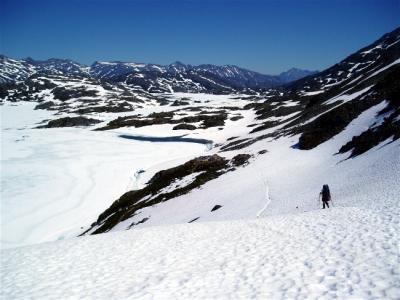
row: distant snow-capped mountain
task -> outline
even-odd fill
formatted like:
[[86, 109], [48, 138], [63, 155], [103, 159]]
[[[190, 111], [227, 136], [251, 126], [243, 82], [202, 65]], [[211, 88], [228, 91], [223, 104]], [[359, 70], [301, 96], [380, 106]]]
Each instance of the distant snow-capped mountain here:
[[76, 75], [87, 76], [88, 74], [89, 68], [71, 60], [65, 59], [56, 59], [54, 58], [42, 61], [31, 59], [33, 58], [28, 58], [21, 60], [13, 59], [0, 54], [0, 83], [12, 83], [21, 82], [27, 79], [34, 74], [39, 74], [46, 75], [44, 74], [61, 75]]
[[0, 55], [0, 83], [11, 83], [23, 81], [36, 72], [36, 68], [31, 64], [23, 60], [18, 60], [9, 58], [3, 55]]
[[176, 62], [166, 66], [151, 64], [140, 64], [121, 62], [95, 62], [90, 68], [91, 74], [98, 78], [119, 82], [125, 82], [129, 84], [138, 85], [149, 91], [157, 92], [170, 91], [209, 92], [217, 92], [222, 91], [227, 92], [240, 89], [257, 89], [275, 87], [303, 77], [316, 73], [312, 71], [296, 69], [292, 69], [277, 76], [267, 75], [252, 71], [233, 65], [228, 65], [220, 66], [209, 64], [204, 64], [196, 66], [184, 64], [180, 62]]
[[62, 74], [66, 75], [70, 74], [77, 75], [85, 75], [89, 73], [89, 68], [83, 65], [71, 60], [67, 59], [61, 59], [53, 58], [43, 61], [35, 60], [31, 58], [26, 58], [28, 59], [24, 60], [37, 68], [39, 72], [45, 73], [47, 72], [51, 74]]
[[196, 66], [182, 63], [178, 61], [168, 65], [163, 65], [116, 61], [110, 62], [95, 62], [89, 67], [67, 59], [52, 59], [40, 61], [29, 58], [22, 60], [13, 59], [2, 55], [0, 59], [0, 83], [12, 83], [24, 81], [34, 74], [41, 74], [90, 77], [114, 83], [123, 83], [141, 88], [150, 92], [199, 92], [226, 93], [246, 89], [263, 89], [278, 86], [311, 74], [311, 71], [296, 69], [292, 69], [277, 76], [262, 74], [232, 65], [217, 66], [210, 64], [204, 64]]
[[281, 81], [287, 83], [298, 80], [305, 77], [318, 73], [318, 71], [313, 71], [305, 70], [297, 68], [292, 68], [287, 71], [280, 73], [278, 76]]

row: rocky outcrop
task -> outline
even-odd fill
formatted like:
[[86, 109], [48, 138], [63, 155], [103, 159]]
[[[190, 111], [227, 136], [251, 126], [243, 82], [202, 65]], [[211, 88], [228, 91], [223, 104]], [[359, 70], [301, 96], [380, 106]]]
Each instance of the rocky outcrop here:
[[61, 118], [49, 121], [46, 125], [43, 125], [36, 128], [50, 128], [67, 127], [84, 126], [88, 126], [96, 124], [101, 122], [100, 120], [83, 117], [63, 117], [65, 118]]

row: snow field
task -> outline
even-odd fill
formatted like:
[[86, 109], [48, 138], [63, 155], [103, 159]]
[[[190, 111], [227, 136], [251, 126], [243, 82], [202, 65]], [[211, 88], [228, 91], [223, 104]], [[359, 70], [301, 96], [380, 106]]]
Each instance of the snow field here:
[[322, 210], [301, 214], [275, 216], [254, 220], [230, 221], [187, 224], [115, 232], [6, 250], [2, 250], [2, 298], [7, 299], [63, 299], [67, 298], [114, 299], [340, 299], [398, 299], [400, 295], [398, 242], [399, 238], [398, 223], [393, 222], [394, 215], [356, 208], [336, 208], [329, 210]]
[[75, 128], [31, 129], [37, 121], [52, 117], [51, 113], [44, 111], [32, 111], [34, 104], [26, 103], [18, 106], [4, 105], [0, 107], [2, 115], [1, 198], [1, 247], [12, 247], [75, 236], [83, 231], [82, 226], [87, 226], [115, 200], [136, 184], [135, 171], [153, 169], [158, 170], [157, 165], [179, 164], [206, 151], [204, 145], [189, 143], [148, 143], [122, 139], [115, 132], [94, 132], [87, 129]]
[[[247, 129], [246, 125], [254, 119], [254, 113], [250, 111], [243, 112], [244, 118], [234, 122], [227, 119], [223, 131], [215, 127], [191, 131], [183, 130], [173, 131], [170, 124], [149, 126], [138, 128], [122, 128], [106, 132], [90, 131], [94, 128], [67, 128], [33, 129], [42, 120], [57, 118], [52, 111], [34, 110], [35, 103], [21, 102], [17, 104], [6, 103], [0, 107], [2, 119], [2, 150], [1, 165], [2, 169], [1, 200], [1, 248], [7, 248], [71, 237], [81, 233], [107, 208], [126, 191], [136, 188], [141, 188], [159, 170], [173, 167], [201, 155], [207, 155], [207, 146], [190, 143], [172, 143], [142, 142], [118, 138], [119, 134], [132, 134], [158, 136], [185, 135], [196, 138], [207, 138], [217, 142], [225, 141], [229, 137], [246, 133]], [[220, 106], [243, 106], [249, 102], [231, 98], [225, 95], [189, 94], [178, 93], [171, 95], [172, 100], [188, 97], [199, 102], [192, 106], [206, 106], [216, 109]], [[153, 113], [178, 109], [172, 106], [149, 106], [139, 109], [134, 112], [146, 115]], [[120, 116], [133, 114], [129, 113], [108, 113], [96, 114], [92, 117], [108, 121]], [[138, 177], [134, 173], [140, 170], [146, 170]]]

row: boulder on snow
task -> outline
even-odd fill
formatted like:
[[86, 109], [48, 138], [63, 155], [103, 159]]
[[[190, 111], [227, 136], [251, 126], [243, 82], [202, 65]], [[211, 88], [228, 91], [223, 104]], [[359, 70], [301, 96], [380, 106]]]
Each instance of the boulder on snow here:
[[173, 106], [180, 106], [189, 105], [190, 103], [186, 101], [176, 100], [170, 105]]
[[45, 110], [50, 108], [54, 106], [56, 104], [52, 101], [49, 101], [41, 103], [37, 105], [36, 105], [34, 109], [36, 110], [41, 109]]
[[266, 153], [269, 151], [265, 149], [261, 150], [257, 153], [261, 155]]
[[219, 205], [216, 205], [212, 208], [211, 212], [215, 211], [216, 210], [217, 210], [223, 206]]
[[235, 166], [240, 166], [246, 164], [251, 157], [251, 155], [249, 154], [238, 154], [232, 158], [232, 164]]
[[49, 121], [46, 125], [39, 126], [36, 128], [53, 128], [64, 127], [85, 126], [89, 126], [101, 122], [100, 120], [82, 117], [63, 117], [65, 118], [61, 118]]
[[180, 123], [182, 124], [179, 124], [173, 127], [173, 130], [193, 130], [197, 129], [197, 127], [193, 125], [184, 123]]
[[229, 119], [232, 121], [236, 121], [241, 119], [244, 117], [241, 115], [236, 115], [238, 116], [234, 116]]

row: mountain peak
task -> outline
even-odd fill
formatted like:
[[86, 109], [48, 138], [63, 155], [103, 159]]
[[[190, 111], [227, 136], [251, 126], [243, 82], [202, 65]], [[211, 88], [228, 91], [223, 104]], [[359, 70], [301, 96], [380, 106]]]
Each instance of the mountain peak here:
[[281, 80], [286, 83], [300, 79], [305, 77], [311, 75], [318, 73], [318, 71], [312, 71], [293, 67], [288, 70], [283, 72], [278, 75]]
[[177, 66], [186, 66], [186, 64], [185, 64], [180, 61], [176, 61], [174, 62], [170, 65]]

